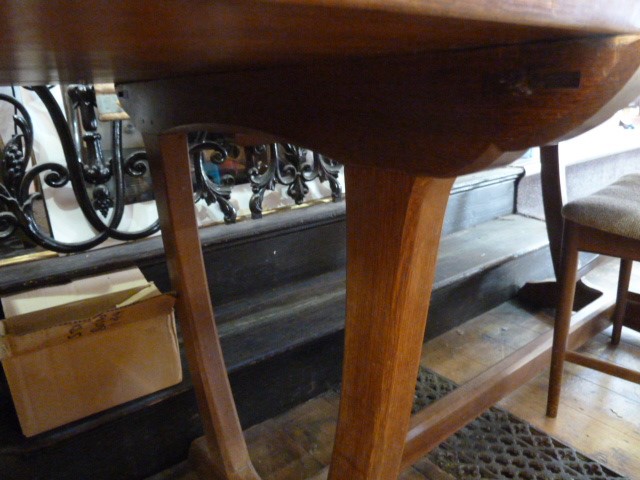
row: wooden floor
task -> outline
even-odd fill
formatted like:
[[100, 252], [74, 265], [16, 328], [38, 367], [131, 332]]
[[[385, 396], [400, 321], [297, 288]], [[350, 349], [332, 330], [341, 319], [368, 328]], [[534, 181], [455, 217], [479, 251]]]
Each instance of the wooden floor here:
[[[542, 374], [501, 401], [499, 405], [528, 422], [615, 470], [633, 479], [640, 479], [640, 386], [581, 367], [567, 364], [559, 415], [554, 421], [545, 417], [547, 374]], [[338, 404], [337, 394], [329, 392], [306, 403], [279, 417], [250, 428], [246, 435], [254, 465], [264, 480], [298, 480], [310, 477], [322, 470], [329, 462]], [[503, 305], [431, 341], [425, 346], [422, 364], [458, 383], [463, 383], [551, 328], [550, 312], [529, 312], [513, 302]], [[628, 367], [640, 369], [640, 334], [624, 329], [622, 343], [616, 350], [609, 347], [606, 331], [583, 347], [593, 354], [621, 363]], [[424, 460], [402, 474], [402, 480], [436, 478], [430, 463]], [[615, 286], [616, 264], [610, 264], [592, 274], [592, 280], [599, 285]], [[196, 480], [185, 464], [152, 479]], [[640, 292], [640, 267], [636, 267], [632, 288]]]

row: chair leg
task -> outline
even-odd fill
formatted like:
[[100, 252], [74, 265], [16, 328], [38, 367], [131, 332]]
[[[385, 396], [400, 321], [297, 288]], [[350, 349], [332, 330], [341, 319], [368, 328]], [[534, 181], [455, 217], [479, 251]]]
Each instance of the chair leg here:
[[620, 341], [622, 328], [626, 310], [628, 293], [632, 269], [633, 261], [628, 259], [621, 259], [617, 291], [616, 304], [612, 319], [613, 325], [613, 330], [611, 340], [612, 345], [618, 345]]
[[565, 221], [563, 239], [559, 285], [560, 289], [554, 325], [554, 331], [547, 406], [547, 416], [556, 418], [560, 395], [564, 361], [575, 293], [578, 262], [577, 233], [569, 221]]

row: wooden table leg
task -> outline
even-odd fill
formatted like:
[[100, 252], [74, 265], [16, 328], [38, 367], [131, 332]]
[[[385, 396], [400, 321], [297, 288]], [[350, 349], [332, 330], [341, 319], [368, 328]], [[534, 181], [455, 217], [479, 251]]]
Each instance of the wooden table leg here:
[[[549, 245], [555, 276], [559, 278], [560, 259], [562, 244], [563, 218], [561, 212], [563, 206], [566, 201], [566, 180], [565, 169], [560, 161], [558, 144], [553, 144], [540, 147], [541, 161], [541, 179], [542, 195], [546, 227], [549, 240]], [[526, 304], [539, 308], [555, 308], [557, 304], [557, 295], [559, 287], [556, 281], [545, 281], [541, 282], [530, 282], [524, 285], [518, 293], [518, 298]], [[579, 269], [577, 276], [576, 291], [574, 299], [573, 310], [577, 311], [594, 301], [602, 295], [601, 291], [593, 287], [581, 278], [597, 265], [597, 256]]]
[[541, 163], [541, 184], [546, 227], [549, 240], [554, 273], [559, 277], [562, 244], [563, 218], [561, 212], [563, 206], [566, 202], [566, 174], [564, 166], [560, 164], [559, 149], [559, 144], [554, 144], [540, 147]]
[[453, 179], [437, 179], [413, 176], [398, 171], [348, 166], [346, 170], [348, 247], [347, 254], [347, 316], [343, 380], [338, 427], [329, 478], [333, 480], [388, 480], [397, 478], [408, 428], [435, 269], [443, 217]]
[[186, 134], [179, 133], [159, 136], [144, 136], [147, 149], [169, 271], [173, 287], [177, 293], [176, 313], [181, 325], [185, 348], [204, 428], [207, 448], [196, 450], [208, 464], [209, 471], [206, 478], [229, 480], [246, 480], [259, 478], [252, 466], [238, 418], [227, 375], [212, 310], [197, 227], [189, 163]]

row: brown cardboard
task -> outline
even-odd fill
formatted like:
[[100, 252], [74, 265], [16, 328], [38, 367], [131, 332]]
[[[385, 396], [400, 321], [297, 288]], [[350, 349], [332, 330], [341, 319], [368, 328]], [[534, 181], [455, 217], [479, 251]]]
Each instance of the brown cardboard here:
[[173, 309], [175, 299], [168, 295], [161, 295], [152, 284], [12, 317], [0, 323], [0, 355], [23, 432], [28, 437], [181, 382], [182, 376]]

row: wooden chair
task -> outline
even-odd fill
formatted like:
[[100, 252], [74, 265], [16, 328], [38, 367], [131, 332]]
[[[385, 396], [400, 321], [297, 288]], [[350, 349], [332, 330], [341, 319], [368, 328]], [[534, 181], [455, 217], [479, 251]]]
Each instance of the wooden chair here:
[[621, 258], [616, 304], [612, 319], [613, 324], [612, 345], [618, 345], [620, 338], [633, 260], [640, 260], [640, 174], [631, 174], [623, 177], [611, 185], [589, 196], [567, 203], [562, 210], [564, 221], [558, 303], [555, 320], [547, 409], [547, 416], [556, 418], [559, 402], [564, 360], [568, 361], [640, 384], [640, 372], [625, 368], [588, 355], [567, 350], [567, 340], [575, 291], [579, 251], [593, 252], [615, 257]]

